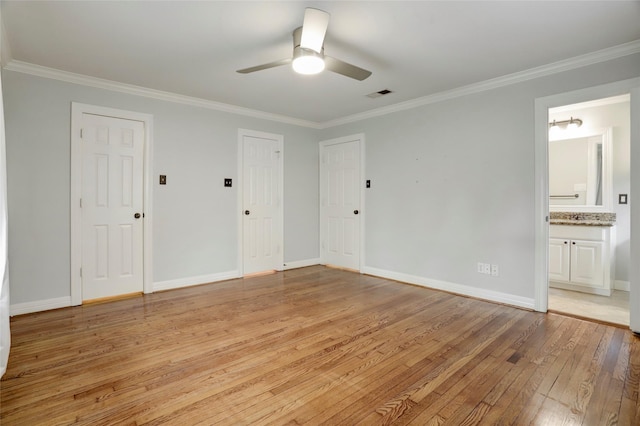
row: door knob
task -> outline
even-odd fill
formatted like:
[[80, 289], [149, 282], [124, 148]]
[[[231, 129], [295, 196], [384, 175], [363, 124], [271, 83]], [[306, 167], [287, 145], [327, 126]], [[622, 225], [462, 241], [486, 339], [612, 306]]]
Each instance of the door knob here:
[[358, 210], [354, 210], [354, 214], [356, 215], [360, 213], [359, 212]]
[[134, 216], [135, 219], [139, 219], [141, 216], [141, 214], [139, 213], [135, 213]]
[[249, 210], [245, 210], [244, 213], [246, 215], [250, 215], [250, 211]]

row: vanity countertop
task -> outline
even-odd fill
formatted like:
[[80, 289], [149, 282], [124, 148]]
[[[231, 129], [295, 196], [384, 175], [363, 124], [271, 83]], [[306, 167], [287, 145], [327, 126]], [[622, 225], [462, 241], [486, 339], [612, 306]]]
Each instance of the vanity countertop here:
[[579, 212], [550, 212], [550, 224], [555, 225], [566, 225], [589, 226], [614, 226], [616, 221], [616, 213], [601, 213]]

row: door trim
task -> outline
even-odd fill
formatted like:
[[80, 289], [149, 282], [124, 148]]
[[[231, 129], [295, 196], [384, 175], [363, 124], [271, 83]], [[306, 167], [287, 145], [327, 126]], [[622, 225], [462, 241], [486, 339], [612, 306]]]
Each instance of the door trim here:
[[237, 235], [238, 247], [237, 256], [238, 274], [241, 278], [244, 274], [244, 255], [243, 220], [242, 218], [244, 193], [243, 180], [244, 171], [243, 140], [244, 136], [277, 140], [280, 152], [278, 165], [279, 171], [279, 199], [277, 216], [279, 228], [279, 234], [275, 237], [280, 248], [273, 269], [281, 272], [284, 268], [284, 139], [283, 135], [269, 133], [239, 128], [237, 145], [238, 147], [238, 154], [237, 193]]
[[[636, 78], [630, 91], [631, 95], [630, 106], [630, 191], [634, 188], [640, 188], [640, 78]], [[631, 261], [629, 266], [630, 316], [630, 329], [636, 333], [640, 333], [640, 262], [635, 261]], [[640, 203], [636, 202], [630, 202], [630, 259], [640, 259]], [[636, 190], [636, 197], [640, 192]]]
[[143, 293], [153, 293], [152, 246], [152, 175], [152, 168], [153, 116], [149, 114], [72, 102], [71, 109], [71, 148], [70, 223], [70, 268], [71, 306], [82, 305], [82, 280], [80, 274], [80, 270], [82, 263], [82, 213], [79, 202], [82, 192], [82, 149], [80, 135], [80, 131], [82, 120], [82, 114], [87, 113], [143, 122], [145, 126], [143, 160], [143, 209], [144, 213], [143, 228]]
[[[640, 87], [640, 78], [631, 79], [535, 99], [535, 122], [534, 139], [535, 163], [534, 167], [535, 187], [534, 217], [535, 233], [534, 278], [534, 310], [541, 312], [547, 312], [548, 306], [548, 259], [549, 225], [547, 218], [549, 214], [548, 183], [548, 109], [565, 105], [625, 94], [631, 92], [631, 172], [631, 188], [636, 187], [633, 175], [634, 165], [634, 151], [640, 143], [638, 132], [634, 133], [634, 129], [638, 126], [639, 118], [634, 116], [633, 105], [638, 103], [638, 99], [634, 99], [634, 88]], [[640, 286], [640, 274], [634, 273], [634, 268], [630, 265], [631, 290], [630, 295], [630, 306], [631, 326], [632, 330], [640, 330], [640, 312], [634, 312], [640, 309]], [[640, 241], [640, 230], [631, 225], [631, 244], [632, 248], [631, 259], [638, 255], [633, 251], [634, 241]], [[634, 211], [635, 204], [631, 203], [631, 217], [638, 213]], [[636, 325], [634, 329], [634, 318], [637, 318]]]
[[[360, 175], [358, 180], [360, 184], [360, 217], [359, 232], [360, 236], [359, 241], [359, 262], [358, 271], [362, 273], [365, 263], [365, 228], [366, 214], [365, 197], [364, 176], [366, 176], [365, 163], [365, 133], [359, 133], [351, 135], [322, 141], [319, 142], [319, 179], [322, 179], [324, 168], [325, 167], [322, 160], [325, 147], [357, 140], [359, 142], [360, 162]], [[322, 200], [320, 200], [319, 207], [319, 219], [320, 229], [319, 242], [320, 264], [326, 264], [326, 254], [322, 244], [326, 237], [325, 232], [326, 217], [324, 217], [322, 210]], [[319, 187], [319, 191], [321, 194], [321, 188]]]

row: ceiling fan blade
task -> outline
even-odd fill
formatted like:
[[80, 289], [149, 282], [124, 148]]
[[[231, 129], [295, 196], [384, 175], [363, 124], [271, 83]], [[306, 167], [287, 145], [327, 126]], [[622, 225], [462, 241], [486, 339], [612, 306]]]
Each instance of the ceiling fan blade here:
[[332, 71], [357, 80], [361, 81], [369, 77], [372, 73], [372, 72], [337, 59], [329, 56], [324, 56], [325, 65], [325, 69]]
[[303, 22], [300, 47], [310, 49], [318, 53], [321, 53], [328, 24], [330, 15], [326, 12], [318, 9], [310, 8], [306, 8]]
[[236, 72], [244, 74], [250, 73], [267, 69], [284, 65], [291, 63], [292, 59], [291, 58], [288, 58], [260, 65], [243, 69], [237, 70]]

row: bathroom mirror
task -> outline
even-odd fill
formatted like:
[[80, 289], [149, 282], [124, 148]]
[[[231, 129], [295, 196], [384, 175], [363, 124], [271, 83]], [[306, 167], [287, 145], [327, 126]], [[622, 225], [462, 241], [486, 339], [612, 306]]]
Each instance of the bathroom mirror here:
[[595, 133], [574, 133], [560, 132], [554, 133], [552, 128], [549, 137], [549, 211], [610, 212], [612, 207], [611, 137], [611, 129], [607, 128]]

